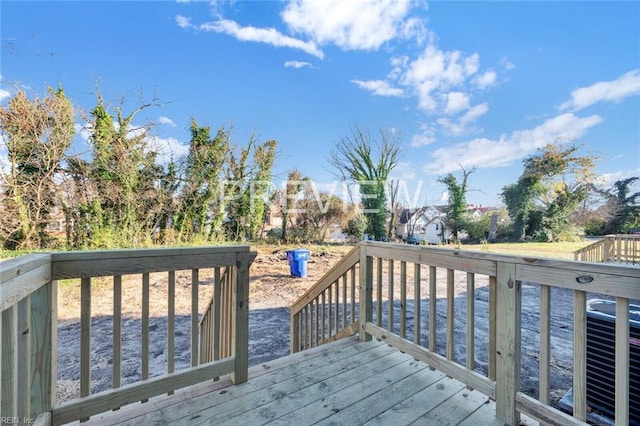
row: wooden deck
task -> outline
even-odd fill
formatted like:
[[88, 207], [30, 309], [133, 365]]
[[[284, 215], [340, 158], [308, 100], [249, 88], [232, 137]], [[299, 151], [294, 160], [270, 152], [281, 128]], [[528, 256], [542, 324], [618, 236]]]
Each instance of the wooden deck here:
[[370, 424], [393, 425], [424, 424], [436, 425], [501, 425], [495, 418], [495, 403], [479, 392], [470, 390], [465, 386], [405, 354], [381, 342], [359, 342], [353, 337], [250, 368], [248, 382], [234, 387], [227, 379], [199, 384], [176, 392], [172, 395], [153, 398], [145, 403], [136, 403], [111, 412], [92, 417], [85, 425], [120, 424], [124, 425], [155, 424], [230, 424], [247, 425], [270, 424], [288, 425], [323, 424], [347, 425]]
[[[528, 258], [469, 251], [362, 241], [291, 306], [291, 356], [249, 368], [248, 286], [251, 255], [249, 246], [230, 246], [33, 254], [1, 262], [0, 275], [1, 417], [37, 420], [38, 424], [57, 425], [85, 419], [94, 424], [344, 424], [519, 424], [524, 413], [548, 424], [587, 426], [587, 298], [596, 293], [616, 299], [615, 346], [615, 426], [626, 426], [631, 422], [630, 371], [630, 300], [637, 300], [640, 269], [614, 265]], [[79, 364], [73, 374], [80, 379], [80, 397], [57, 404], [53, 396], [56, 390], [58, 280], [75, 279], [81, 295], [79, 338]], [[550, 405], [554, 346], [551, 339], [554, 316], [551, 300], [554, 288], [573, 292], [572, 336], [573, 360], [569, 361], [574, 393], [573, 414], [566, 414]], [[92, 278], [113, 278], [113, 340], [111, 356], [96, 356], [92, 350]], [[150, 318], [149, 298], [151, 274], [166, 274], [168, 300], [166, 313], [167, 323], [166, 365], [151, 371]], [[189, 360], [192, 367], [176, 369], [176, 272], [191, 272], [189, 299], [191, 324]], [[140, 275], [142, 292], [140, 345], [122, 346], [122, 275]], [[522, 312], [523, 290], [537, 284], [539, 342], [525, 346], [522, 336], [538, 326]], [[522, 388], [523, 356], [521, 348], [538, 347], [538, 389]], [[106, 362], [112, 365], [112, 390], [92, 389], [92, 370]], [[123, 386], [123, 354], [132, 348], [140, 362], [140, 376]], [[200, 287], [207, 273], [214, 292], [204, 313], [199, 310]], [[488, 286], [487, 310], [476, 312], [476, 288]], [[486, 373], [475, 370], [476, 346], [488, 354]], [[456, 307], [456, 289], [459, 283], [466, 294], [466, 315]], [[385, 341], [360, 343], [349, 337], [352, 333]], [[465, 340], [456, 337], [456, 322], [465, 323]], [[446, 290], [438, 281], [446, 269]], [[446, 308], [437, 305], [439, 297], [446, 297]], [[488, 330], [483, 342], [476, 330]], [[428, 317], [421, 307], [428, 303]]]

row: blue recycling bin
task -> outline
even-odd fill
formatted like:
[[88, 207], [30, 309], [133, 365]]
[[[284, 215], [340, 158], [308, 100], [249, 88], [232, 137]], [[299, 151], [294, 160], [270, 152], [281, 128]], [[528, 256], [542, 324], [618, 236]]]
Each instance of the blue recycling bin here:
[[292, 276], [303, 278], [307, 277], [307, 264], [309, 257], [309, 250], [303, 249], [296, 249], [292, 250], [287, 250], [286, 253], [290, 268], [290, 272]]

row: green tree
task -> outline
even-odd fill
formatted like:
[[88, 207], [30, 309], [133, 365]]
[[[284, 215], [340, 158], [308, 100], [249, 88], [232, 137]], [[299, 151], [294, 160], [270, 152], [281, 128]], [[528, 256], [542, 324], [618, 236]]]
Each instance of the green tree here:
[[99, 93], [97, 104], [90, 114], [87, 127], [91, 130], [90, 142], [92, 150], [92, 160], [89, 166], [89, 179], [91, 183], [91, 199], [81, 209], [95, 216], [89, 222], [94, 226], [89, 232], [93, 246], [128, 246], [138, 244], [148, 240], [154, 228], [153, 224], [154, 214], [149, 216], [143, 211], [156, 196], [154, 189], [157, 183], [159, 175], [156, 163], [157, 152], [149, 145], [149, 131], [153, 125], [134, 126], [133, 121], [136, 115], [144, 110], [158, 105], [155, 98], [147, 104], [143, 101], [128, 114], [124, 112], [126, 98], [122, 98], [112, 114]]
[[631, 188], [640, 178], [638, 177], [631, 177], [615, 182], [612, 189], [607, 191], [603, 190], [597, 191], [605, 197], [605, 204], [604, 208], [607, 213], [607, 220], [604, 222], [602, 231], [607, 234], [626, 233], [631, 229], [640, 227], [640, 207], [639, 203], [640, 197], [640, 191], [631, 193]]
[[252, 136], [247, 146], [236, 149], [231, 149], [229, 153], [227, 173], [227, 180], [224, 192], [227, 203], [226, 209], [228, 217], [226, 224], [226, 237], [233, 240], [256, 239], [264, 221], [271, 183], [271, 172], [275, 159], [277, 142], [273, 140], [268, 141], [261, 145], [256, 145], [256, 139]]
[[547, 145], [536, 154], [524, 159], [524, 170], [517, 183], [505, 186], [501, 194], [514, 224], [514, 237], [519, 240], [529, 237], [544, 241], [555, 241], [572, 239], [580, 235], [582, 230], [570, 220], [580, 203], [588, 197], [589, 191], [593, 186], [593, 181], [596, 156], [588, 155], [577, 155], [581, 145], [556, 143]]
[[399, 198], [399, 191], [400, 181], [397, 179], [392, 179], [387, 183], [387, 187], [389, 196], [389, 220], [387, 230], [387, 240], [390, 241], [395, 237], [395, 232], [402, 209]]
[[533, 176], [523, 176], [518, 179], [517, 183], [508, 185], [503, 188], [501, 195], [513, 223], [513, 238], [519, 241], [524, 240], [529, 233], [530, 228], [536, 231], [537, 227], [530, 227], [532, 213], [537, 209], [536, 200], [544, 191], [544, 187], [540, 178]]
[[461, 165], [462, 173], [462, 178], [461, 183], [451, 172], [443, 177], [438, 179], [438, 182], [443, 183], [446, 187], [449, 195], [448, 199], [447, 214], [445, 221], [446, 225], [451, 231], [454, 241], [459, 241], [459, 233], [464, 227], [465, 216], [467, 212], [466, 195], [468, 191], [468, 177], [477, 169], [473, 168], [467, 172]]
[[350, 180], [359, 184], [362, 205], [367, 221], [366, 232], [378, 239], [385, 237], [387, 233], [385, 226], [386, 222], [386, 203], [385, 186], [391, 172], [398, 163], [401, 151], [399, 134], [391, 129], [380, 129], [377, 136], [370, 131], [354, 126], [351, 130], [351, 134], [340, 139], [330, 155], [330, 160], [336, 171], [334, 175], [345, 181]]
[[191, 123], [191, 138], [188, 157], [187, 156], [183, 182], [178, 200], [178, 208], [175, 218], [175, 230], [180, 241], [189, 241], [196, 237], [206, 240], [212, 240], [220, 233], [225, 211], [223, 202], [221, 182], [224, 176], [224, 165], [229, 152], [230, 141], [228, 132], [223, 128], [218, 129], [215, 138], [210, 137], [210, 126], [199, 126], [193, 117]]
[[103, 222], [101, 205], [97, 190], [91, 179], [91, 163], [76, 156], [67, 158], [67, 178], [64, 183], [65, 189], [62, 199], [62, 205], [67, 225], [66, 235], [67, 239], [67, 246], [71, 248], [87, 248], [92, 246], [91, 240], [95, 237], [93, 230], [102, 228]]
[[289, 172], [285, 190], [282, 195], [284, 199], [281, 204], [282, 208], [281, 212], [282, 216], [282, 228], [281, 239], [284, 243], [288, 243], [290, 239], [289, 230], [292, 215], [296, 209], [296, 204], [298, 195], [303, 188], [304, 180], [305, 180], [302, 175], [298, 170], [295, 169]]
[[303, 196], [297, 205], [298, 209], [298, 222], [297, 227], [302, 241], [315, 241], [319, 242], [323, 241], [330, 226], [335, 223], [340, 224], [344, 209], [343, 202], [339, 197], [324, 192], [320, 192], [309, 182], [307, 182]]
[[166, 230], [170, 215], [173, 213], [173, 200], [178, 183], [175, 174], [175, 163], [170, 162], [166, 167], [156, 162], [155, 155], [151, 155], [145, 163], [139, 173], [136, 189], [138, 196], [136, 221], [139, 227], [139, 231], [146, 237], [145, 244], [163, 242], [166, 238]]
[[176, 195], [178, 192], [179, 186], [178, 172], [179, 166], [175, 161], [171, 161], [161, 175], [158, 192], [158, 198], [157, 202], [159, 206], [159, 212], [156, 223], [159, 232], [158, 239], [158, 243], [163, 244], [173, 241], [173, 238], [169, 238], [168, 233], [174, 215], [177, 209]]
[[47, 97], [29, 100], [24, 91], [19, 91], [8, 103], [6, 107], [0, 107], [0, 130], [2, 143], [6, 145], [10, 167], [7, 175], [2, 176], [2, 185], [5, 197], [0, 198], [0, 211], [1, 215], [0, 236], [5, 247], [22, 249], [46, 247], [49, 243], [46, 231], [52, 213], [59, 204], [59, 188], [56, 179], [62, 171], [61, 166], [66, 151], [71, 144], [74, 133], [74, 110], [61, 87], [57, 90], [49, 88]]
[[343, 232], [348, 235], [354, 236], [360, 240], [362, 239], [367, 228], [368, 224], [367, 218], [362, 214], [358, 214], [347, 221], [347, 224]]
[[488, 239], [493, 221], [495, 220], [495, 231], [494, 239], [502, 239], [510, 236], [511, 232], [509, 217], [506, 209], [501, 209], [497, 210], [490, 210], [483, 213], [478, 218], [468, 217], [465, 222], [464, 228], [468, 236], [471, 241], [480, 241]]

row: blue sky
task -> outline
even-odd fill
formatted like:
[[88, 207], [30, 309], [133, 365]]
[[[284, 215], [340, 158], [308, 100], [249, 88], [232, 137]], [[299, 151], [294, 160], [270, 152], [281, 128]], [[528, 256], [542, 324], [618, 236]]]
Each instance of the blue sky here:
[[[1, 1], [0, 102], [4, 103], [20, 86], [31, 96], [42, 95], [48, 86], [62, 86], [81, 112], [95, 107], [96, 83], [107, 102], [115, 106], [124, 95], [130, 110], [137, 106], [140, 92], [147, 101], [156, 96], [164, 105], [144, 111], [136, 117], [137, 123], [156, 122], [153, 141], [176, 156], [186, 152], [191, 116], [203, 125], [232, 127], [235, 141], [245, 143], [253, 133], [261, 140], [277, 139], [279, 152], [275, 167], [277, 182], [293, 167], [320, 183], [329, 184], [334, 179], [327, 158], [332, 147], [356, 125], [373, 130], [391, 127], [400, 134], [404, 152], [395, 176], [406, 181], [409, 199], [419, 204], [440, 204], [444, 188], [436, 179], [444, 174], [477, 167], [470, 179], [469, 203], [497, 205], [502, 186], [515, 182], [522, 171], [522, 159], [554, 140], [585, 142], [584, 152], [599, 155], [598, 171], [606, 186], [621, 178], [640, 175], [640, 2], [457, 2], [298, 0], [294, 1], [242, 2], [149, 1], [141, 2], [61, 2]], [[80, 137], [75, 149], [84, 150]]]

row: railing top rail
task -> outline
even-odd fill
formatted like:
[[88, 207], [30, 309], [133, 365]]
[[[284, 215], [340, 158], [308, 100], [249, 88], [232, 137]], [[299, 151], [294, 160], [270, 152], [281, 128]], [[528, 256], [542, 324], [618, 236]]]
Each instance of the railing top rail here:
[[51, 256], [47, 254], [31, 254], [21, 257], [7, 260], [0, 262], [0, 312], [1, 312], [11, 307], [27, 296], [46, 284], [51, 281]]
[[572, 260], [563, 260], [547, 258], [518, 256], [483, 252], [463, 249], [455, 249], [439, 247], [421, 246], [411, 246], [404, 244], [366, 241], [360, 244], [366, 247], [374, 247], [379, 248], [379, 252], [387, 252], [390, 258], [394, 258], [400, 253], [409, 253], [411, 256], [405, 256], [405, 260], [430, 265], [430, 258], [439, 259], [438, 255], [445, 255], [450, 258], [510, 263], [518, 265], [533, 265], [542, 266], [564, 270], [578, 271], [582, 273], [588, 273], [630, 277], [640, 279], [640, 269], [624, 265], [579, 262]]
[[611, 235], [606, 235], [605, 238], [610, 238], [627, 239], [632, 240], [636, 239], [640, 239], [640, 234], [609, 234]]
[[0, 284], [1, 284], [7, 281], [45, 264], [50, 263], [51, 259], [51, 255], [46, 253], [42, 254], [35, 253], [8, 259], [0, 260]]
[[599, 246], [604, 244], [604, 238], [603, 238], [592, 243], [575, 251], [574, 250], [574, 254], [580, 254], [591, 250]]
[[360, 243], [354, 247], [335, 265], [326, 273], [295, 302], [291, 305], [291, 310], [292, 316], [296, 314], [310, 302], [312, 301], [340, 277], [359, 262]]
[[208, 255], [233, 252], [250, 251], [250, 246], [246, 245], [227, 245], [223, 246], [201, 246], [193, 247], [159, 248], [129, 249], [103, 250], [70, 251], [50, 253], [54, 262], [72, 260], [83, 260], [106, 259], [122, 258], [124, 255], [134, 257], [152, 257], [179, 256], [197, 254], [203, 254]]
[[167, 248], [121, 250], [88, 251], [52, 253], [52, 271], [53, 279], [78, 278], [131, 274], [149, 272], [161, 272], [175, 270], [183, 270], [214, 267], [235, 266], [237, 253], [249, 252], [249, 246], [215, 246], [211, 247]]

